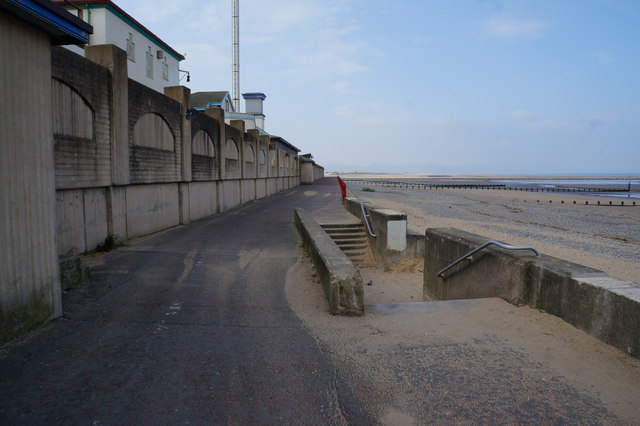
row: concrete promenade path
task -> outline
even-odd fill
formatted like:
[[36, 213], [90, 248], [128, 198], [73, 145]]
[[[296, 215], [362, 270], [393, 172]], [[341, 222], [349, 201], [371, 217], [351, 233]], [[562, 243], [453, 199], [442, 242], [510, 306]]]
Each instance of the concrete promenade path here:
[[[332, 317], [308, 261], [304, 259], [293, 221], [293, 208], [302, 206], [323, 222], [353, 220], [342, 207], [336, 178], [327, 178], [309, 186], [301, 186], [222, 214], [132, 241], [110, 253], [94, 256], [90, 284], [64, 293], [64, 317], [0, 348], [0, 425], [32, 424], [341, 424], [506, 423], [621, 424], [638, 422], [640, 364], [594, 340], [557, 320], [549, 329], [547, 315], [525, 308], [516, 308], [498, 299], [367, 306], [365, 317]], [[564, 344], [569, 349], [557, 352], [553, 348]]]
[[110, 253], [96, 257], [89, 285], [64, 294], [64, 317], [19, 340], [0, 348], [0, 424], [140, 424], [275, 423], [303, 421], [312, 425], [343, 422], [334, 383], [336, 378], [330, 361], [289, 307], [284, 292], [285, 273], [300, 259], [299, 237], [293, 223], [293, 208], [300, 206], [324, 215], [344, 215], [336, 179], [328, 179], [311, 187], [302, 186], [212, 217], [136, 240]]

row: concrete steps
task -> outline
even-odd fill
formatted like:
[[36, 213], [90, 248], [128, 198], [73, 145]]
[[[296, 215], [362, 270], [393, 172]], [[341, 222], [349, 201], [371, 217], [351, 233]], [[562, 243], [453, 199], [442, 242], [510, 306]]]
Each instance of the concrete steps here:
[[363, 225], [360, 223], [358, 224], [322, 224], [320, 225], [338, 246], [356, 266], [366, 266], [371, 259], [367, 233]]

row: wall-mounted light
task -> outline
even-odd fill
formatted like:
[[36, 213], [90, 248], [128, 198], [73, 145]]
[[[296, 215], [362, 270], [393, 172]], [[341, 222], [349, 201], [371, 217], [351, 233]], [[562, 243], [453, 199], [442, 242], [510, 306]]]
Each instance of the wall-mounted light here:
[[187, 109], [186, 113], [185, 115], [187, 120], [189, 120], [195, 116], [196, 115], [196, 111], [192, 109]]
[[190, 82], [190, 73], [189, 71], [181, 70], [180, 69], [177, 71], [184, 73], [186, 73], [179, 78], [179, 81], [183, 81], [182, 80], [185, 76], [186, 74], [187, 80], [185, 81]]

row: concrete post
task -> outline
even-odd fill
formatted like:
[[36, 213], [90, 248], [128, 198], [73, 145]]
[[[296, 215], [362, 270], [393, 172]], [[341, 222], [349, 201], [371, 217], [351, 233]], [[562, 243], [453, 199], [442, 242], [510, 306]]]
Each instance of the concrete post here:
[[240, 132], [240, 139], [238, 142], [239, 157], [240, 167], [240, 180], [237, 185], [238, 185], [239, 194], [238, 198], [241, 204], [244, 199], [243, 179], [245, 179], [245, 144], [244, 140], [245, 126], [245, 122], [242, 120], [230, 120], [230, 126], [236, 129]]
[[301, 167], [300, 166], [301, 171], [300, 182], [303, 184], [312, 184], [314, 180], [314, 165], [313, 163], [309, 161], [310, 162], [302, 162]]
[[206, 108], [204, 113], [217, 121], [219, 126], [218, 127], [216, 159], [218, 163], [218, 174], [217, 178], [218, 182], [216, 186], [217, 196], [217, 212], [219, 213], [223, 210], [224, 202], [223, 198], [224, 196], [220, 183], [225, 174], [224, 145], [226, 142], [224, 114], [224, 110], [220, 107]]
[[[128, 68], [126, 52], [114, 45], [85, 46], [85, 57], [109, 69], [111, 75], [110, 98], [110, 147], [111, 159], [110, 164], [112, 185], [117, 186], [128, 185], [130, 181], [129, 148], [129, 140], [128, 127], [129, 123], [128, 102]], [[126, 239], [126, 214], [119, 214], [119, 212], [126, 212], [126, 200], [124, 188], [111, 187], [107, 192], [107, 235], [118, 236], [122, 239]]]
[[241, 172], [240, 176], [243, 180], [245, 177], [245, 144], [244, 140], [245, 128], [245, 122], [242, 120], [230, 120], [230, 126], [238, 130], [241, 134], [240, 142], [238, 140], [239, 157]]
[[265, 149], [266, 155], [266, 160], [265, 158], [266, 164], [265, 163], [266, 169], [265, 168], [266, 173], [265, 177], [268, 178], [270, 177], [270, 171], [269, 150], [269, 139], [270, 139], [268, 135], [262, 135], [264, 136], [260, 136], [260, 140], [261, 148]]
[[191, 108], [190, 99], [190, 89], [183, 86], [174, 86], [170, 87], [165, 87], [164, 92], [165, 95], [181, 103], [181, 114], [182, 118], [181, 123], [181, 130], [182, 139], [181, 143], [182, 147], [181, 158], [181, 177], [182, 181], [189, 182], [192, 180], [191, 158], [192, 150], [191, 121], [186, 116], [187, 110]]
[[48, 35], [0, 10], [0, 115], [0, 216], [0, 344], [10, 340], [52, 318], [62, 315], [61, 293], [55, 231], [56, 196], [55, 191], [52, 108], [51, 61], [51, 43]]
[[218, 152], [216, 152], [216, 156], [218, 163], [218, 168], [219, 172], [218, 176], [218, 180], [222, 180], [225, 175], [225, 171], [224, 152], [226, 140], [225, 127], [224, 114], [224, 110], [218, 107], [213, 107], [205, 109], [205, 114], [211, 117], [217, 121], [219, 125], [218, 136], [217, 134], [218, 142]]
[[113, 185], [126, 185], [130, 183], [129, 155], [128, 124], [129, 117], [128, 108], [128, 81], [127, 58], [126, 52], [113, 45], [85, 46], [85, 57], [109, 69], [111, 74], [110, 117], [111, 126], [110, 131], [111, 155], [111, 180]]
[[260, 149], [264, 149], [265, 153], [265, 173], [263, 177], [264, 190], [265, 196], [269, 196], [269, 180], [270, 176], [269, 143], [269, 135], [264, 135], [259, 137], [260, 145]]
[[192, 145], [191, 122], [186, 115], [188, 109], [190, 109], [190, 89], [183, 86], [173, 86], [164, 88], [164, 94], [169, 97], [178, 101], [181, 103], [181, 178], [182, 182], [179, 185], [179, 208], [180, 224], [186, 224], [190, 222], [190, 201], [189, 186], [188, 182], [192, 181], [192, 169], [191, 165], [192, 159]]
[[254, 184], [254, 189], [255, 199], [259, 198], [258, 197], [258, 179], [260, 178], [259, 173], [260, 144], [260, 138], [259, 133], [257, 129], [249, 129], [247, 132], [250, 134], [252, 141], [255, 141], [254, 146], [254, 164], [253, 168]]

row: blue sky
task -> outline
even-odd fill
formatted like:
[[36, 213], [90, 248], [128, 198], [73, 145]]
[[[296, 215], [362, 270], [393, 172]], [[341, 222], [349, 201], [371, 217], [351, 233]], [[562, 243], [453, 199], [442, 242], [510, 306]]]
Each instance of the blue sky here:
[[[260, 91], [265, 93], [266, 130], [290, 141], [330, 170], [435, 173], [512, 174], [593, 173], [640, 173], [640, 3], [636, 0], [437, 0], [405, 1], [395, 0], [240, 0], [240, 92]], [[188, 56], [181, 66], [191, 72], [191, 91], [231, 90], [231, 0], [135, 0], [116, 2], [171, 46]]]

